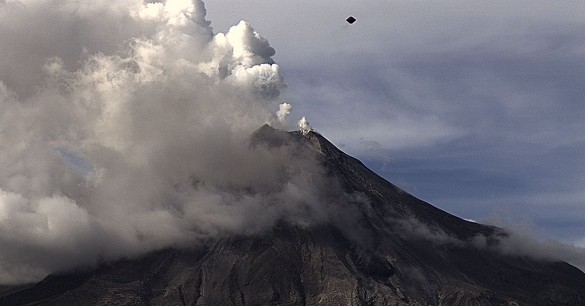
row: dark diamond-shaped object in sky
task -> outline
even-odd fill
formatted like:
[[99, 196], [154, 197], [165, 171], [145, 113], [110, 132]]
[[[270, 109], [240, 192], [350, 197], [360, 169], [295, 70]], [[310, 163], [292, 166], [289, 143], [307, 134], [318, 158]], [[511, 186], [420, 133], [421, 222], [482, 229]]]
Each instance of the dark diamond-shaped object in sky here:
[[349, 16], [346, 20], [349, 24], [353, 24], [356, 20], [353, 16]]

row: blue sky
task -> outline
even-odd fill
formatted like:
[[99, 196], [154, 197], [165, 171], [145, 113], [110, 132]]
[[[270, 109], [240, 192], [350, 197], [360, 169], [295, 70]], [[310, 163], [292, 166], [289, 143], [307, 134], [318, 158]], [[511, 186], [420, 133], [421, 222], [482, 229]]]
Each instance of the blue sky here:
[[[313, 127], [346, 152], [362, 160], [376, 172], [420, 198], [461, 217], [502, 225], [529, 224], [536, 234], [585, 246], [585, 34], [585, 6], [582, 1], [432, 1], [387, 1], [383, 0], [313, 1], [218, 0], [206, 3], [208, 19], [216, 32], [224, 32], [241, 19], [248, 20], [255, 29], [268, 39], [277, 52], [274, 57], [288, 86], [283, 98], [293, 105], [293, 117], [307, 116]], [[350, 15], [356, 16], [357, 22], [350, 26], [343, 21]]]

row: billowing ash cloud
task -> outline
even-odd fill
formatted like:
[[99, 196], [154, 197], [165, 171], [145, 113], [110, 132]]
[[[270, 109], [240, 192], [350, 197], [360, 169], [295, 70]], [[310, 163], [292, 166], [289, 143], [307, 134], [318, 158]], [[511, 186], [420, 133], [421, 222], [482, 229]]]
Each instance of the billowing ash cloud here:
[[[282, 218], [301, 225], [309, 225], [327, 217], [319, 203], [322, 190], [326, 190], [317, 166], [290, 165], [291, 156], [283, 149], [250, 148], [246, 140], [252, 131], [273, 120], [279, 94], [285, 85], [272, 58], [276, 51], [247, 22], [242, 21], [224, 34], [215, 34], [205, 16], [203, 1], [178, 0], [144, 3], [140, 0], [94, 1], [23, 0], [0, 2], [0, 219], [0, 284], [35, 280], [53, 271], [136, 254], [164, 247], [196, 244], [207, 239], [233, 233], [251, 234], [266, 229]], [[309, 158], [298, 163], [312, 163]]]

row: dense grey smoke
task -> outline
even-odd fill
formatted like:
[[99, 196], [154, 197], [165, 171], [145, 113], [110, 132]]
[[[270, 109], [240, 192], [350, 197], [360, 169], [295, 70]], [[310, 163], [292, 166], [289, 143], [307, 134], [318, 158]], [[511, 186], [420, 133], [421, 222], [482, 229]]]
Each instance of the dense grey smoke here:
[[250, 148], [246, 138], [264, 123], [275, 121], [279, 93], [285, 85], [272, 58], [276, 51], [247, 22], [242, 21], [227, 32], [215, 34], [205, 16], [203, 1], [179, 0], [144, 3], [140, 0], [94, 1], [23, 0], [0, 2], [0, 283], [15, 283], [36, 280], [53, 271], [144, 252], [168, 246], [190, 245], [206, 239], [232, 233], [253, 234], [270, 227], [280, 218], [304, 226], [326, 219], [327, 213], [320, 203], [321, 190], [328, 189], [319, 169], [310, 158], [298, 160], [298, 166], [290, 165], [292, 158], [286, 149]]

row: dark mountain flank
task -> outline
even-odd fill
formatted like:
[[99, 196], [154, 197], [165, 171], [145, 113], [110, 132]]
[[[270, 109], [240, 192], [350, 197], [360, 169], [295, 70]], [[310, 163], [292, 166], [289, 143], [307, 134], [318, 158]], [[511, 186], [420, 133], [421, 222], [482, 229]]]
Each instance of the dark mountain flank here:
[[165, 249], [140, 257], [101, 265], [95, 269], [52, 275], [34, 285], [0, 292], [0, 305], [585, 305], [585, 273], [564, 262], [539, 261], [528, 257], [505, 255], [497, 250], [498, 243], [508, 235], [501, 229], [462, 220], [412, 196], [375, 174], [356, 159], [342, 152], [318, 133], [283, 132], [264, 125], [249, 138], [251, 146], [289, 147], [299, 156], [310, 156], [323, 165], [324, 172], [337, 186], [336, 191], [361, 200], [339, 203], [339, 219], [303, 227], [281, 221], [270, 231], [253, 236], [236, 236], [219, 238], [189, 249]]

